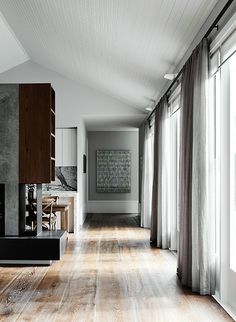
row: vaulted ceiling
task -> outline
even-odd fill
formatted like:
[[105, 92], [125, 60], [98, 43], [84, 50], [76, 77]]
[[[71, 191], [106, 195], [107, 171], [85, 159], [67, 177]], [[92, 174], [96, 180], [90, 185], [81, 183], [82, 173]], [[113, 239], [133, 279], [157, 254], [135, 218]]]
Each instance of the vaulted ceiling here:
[[0, 39], [1, 43], [0, 48], [0, 73], [1, 73], [18, 65], [28, 60], [29, 58], [27, 54], [24, 49], [16, 38], [13, 32], [4, 18], [0, 12]]
[[173, 72], [195, 36], [218, 0], [20, 0], [0, 0], [0, 10], [28, 55], [30, 59], [69, 78], [80, 82], [121, 100], [129, 105], [143, 110], [146, 106], [150, 106], [150, 102], [157, 97], [165, 84], [164, 73]]

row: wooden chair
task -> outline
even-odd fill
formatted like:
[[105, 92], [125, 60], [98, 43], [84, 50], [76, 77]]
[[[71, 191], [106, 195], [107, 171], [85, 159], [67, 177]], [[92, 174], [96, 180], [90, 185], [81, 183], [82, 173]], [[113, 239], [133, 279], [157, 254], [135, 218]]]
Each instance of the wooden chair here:
[[55, 202], [55, 198], [47, 197], [49, 198], [43, 198], [43, 201], [42, 206], [43, 204], [42, 211], [42, 225], [43, 229], [52, 230], [56, 230], [56, 222], [57, 218], [56, 213], [53, 212], [53, 206]]
[[48, 200], [52, 200], [53, 199], [54, 200], [54, 204], [58, 204], [59, 196], [56, 196], [51, 195], [43, 197], [42, 201], [43, 199], [43, 202]]

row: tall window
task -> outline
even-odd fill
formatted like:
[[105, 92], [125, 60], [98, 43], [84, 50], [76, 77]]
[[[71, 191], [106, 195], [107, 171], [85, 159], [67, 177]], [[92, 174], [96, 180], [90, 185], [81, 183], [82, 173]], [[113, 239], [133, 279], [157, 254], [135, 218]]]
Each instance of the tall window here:
[[227, 306], [231, 308], [236, 314], [236, 15], [234, 15], [217, 37], [213, 41], [210, 47], [210, 69], [211, 73], [210, 88], [213, 109], [212, 114], [212, 123], [215, 127], [215, 179], [216, 177], [215, 188], [216, 236], [216, 247], [217, 264], [217, 297]]
[[170, 125], [170, 145], [169, 143], [170, 151], [169, 155], [170, 157], [170, 161], [169, 168], [170, 166], [169, 177], [169, 188], [170, 186], [169, 197], [170, 211], [169, 215], [170, 239], [170, 250], [177, 250], [178, 240], [178, 228], [179, 208], [178, 204], [179, 198], [178, 199], [179, 191], [179, 163], [180, 125], [180, 86], [178, 86], [169, 99], [170, 111], [170, 117], [169, 121]]
[[236, 272], [236, 53], [231, 58], [229, 62], [229, 71], [230, 93], [230, 268]]
[[150, 228], [151, 222], [151, 217], [152, 195], [153, 176], [154, 166], [154, 117], [152, 117], [150, 121], [145, 124], [144, 133], [144, 146], [143, 157], [142, 174], [142, 178], [141, 209], [141, 226], [145, 228]]

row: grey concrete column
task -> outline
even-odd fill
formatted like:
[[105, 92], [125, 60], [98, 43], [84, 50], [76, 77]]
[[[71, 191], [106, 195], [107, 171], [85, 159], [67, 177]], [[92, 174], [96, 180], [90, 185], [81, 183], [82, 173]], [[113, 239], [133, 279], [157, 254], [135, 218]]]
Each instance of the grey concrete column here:
[[5, 185], [5, 235], [19, 235], [19, 160], [19, 87], [15, 84], [0, 84], [0, 183]]

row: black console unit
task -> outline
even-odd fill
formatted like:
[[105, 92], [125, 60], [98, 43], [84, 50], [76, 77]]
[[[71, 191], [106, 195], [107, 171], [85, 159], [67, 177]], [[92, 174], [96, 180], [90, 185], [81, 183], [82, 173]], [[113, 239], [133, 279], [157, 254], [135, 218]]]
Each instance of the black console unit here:
[[16, 237], [12, 236], [0, 237], [0, 245], [1, 243], [0, 252], [0, 261], [5, 261], [5, 262], [14, 260], [22, 261], [27, 260], [31, 261], [44, 260], [60, 260], [62, 256], [65, 251], [67, 243], [67, 231], [58, 230], [56, 231], [44, 231], [37, 236], [32, 236]]

